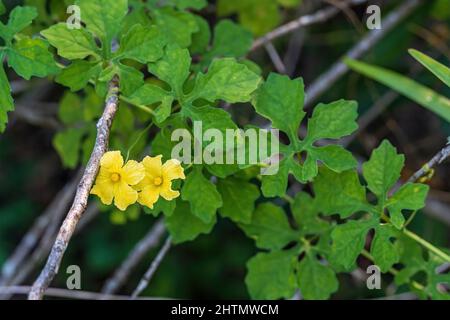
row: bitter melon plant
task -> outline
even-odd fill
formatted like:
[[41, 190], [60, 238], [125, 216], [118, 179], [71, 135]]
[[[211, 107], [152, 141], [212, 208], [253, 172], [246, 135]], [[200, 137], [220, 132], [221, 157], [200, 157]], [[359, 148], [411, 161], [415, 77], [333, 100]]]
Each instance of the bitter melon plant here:
[[[9, 117], [15, 113], [9, 78], [17, 76], [27, 80], [33, 77], [44, 78], [64, 88], [59, 103], [57, 132], [53, 135], [53, 144], [65, 168], [72, 169], [86, 165], [90, 168], [100, 129], [96, 124], [106, 105], [118, 97], [109, 137], [109, 148], [100, 154], [89, 198], [117, 223], [140, 219], [139, 212], [163, 218], [173, 245], [194, 241], [201, 235], [213, 233], [218, 220], [228, 219], [253, 241], [259, 251], [241, 268], [246, 270], [245, 283], [250, 297], [256, 299], [289, 299], [299, 292], [304, 299], [331, 299], [339, 289], [343, 279], [361, 266], [361, 259], [377, 266], [397, 286], [409, 289], [423, 299], [449, 299], [450, 275], [438, 272], [435, 268], [450, 262], [450, 251], [432, 244], [408, 229], [412, 220], [425, 207], [429, 187], [426, 179], [405, 182], [405, 158], [390, 141], [384, 140], [371, 153], [370, 158], [365, 160], [348, 150], [341, 142], [358, 130], [358, 101], [343, 99], [318, 103], [310, 109], [305, 107], [305, 80], [270, 72], [249, 59], [249, 54], [254, 36], [262, 35], [279, 25], [283, 10], [299, 6], [302, 1], [281, 1], [219, 0], [216, 4], [220, 19], [212, 28], [205, 12], [208, 4], [206, 0], [104, 0], [36, 1], [29, 0], [7, 12], [1, 1], [0, 8], [6, 22], [0, 24], [0, 59], [0, 131], [6, 131]], [[218, 136], [250, 128], [259, 133], [268, 128], [245, 121], [229, 111], [240, 109], [253, 113], [259, 124], [268, 123], [273, 130], [267, 136], [279, 142], [275, 173], [264, 175], [263, 170], [274, 165], [274, 161], [260, 155], [263, 150], [256, 149], [257, 163], [248, 162], [250, 138], [236, 134], [230, 136], [234, 146], [230, 149]], [[188, 163], [172, 155], [179, 142], [172, 137], [181, 129], [194, 136], [182, 158], [196, 158], [197, 149], [206, 150], [216, 159], [225, 159], [230, 152], [244, 144], [245, 163], [212, 163], [201, 159]], [[66, 9], [69, 4], [79, 8], [81, 22], [77, 28], [66, 22]], [[450, 69], [426, 59], [428, 67], [448, 84]], [[216, 134], [208, 140], [196, 141], [196, 126], [200, 123], [203, 131], [213, 129]], [[448, 98], [440, 97], [439, 104], [448, 106]], [[350, 62], [354, 68], [364, 68], [357, 61]]]

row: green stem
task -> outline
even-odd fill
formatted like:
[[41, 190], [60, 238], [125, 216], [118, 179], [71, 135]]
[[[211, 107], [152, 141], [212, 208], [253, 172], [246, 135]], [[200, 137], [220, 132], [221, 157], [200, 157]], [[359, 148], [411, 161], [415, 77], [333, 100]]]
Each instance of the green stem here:
[[432, 252], [447, 262], [450, 262], [450, 256], [430, 243], [414, 233], [404, 228], [403, 232], [404, 234], [413, 240], [419, 243], [420, 244], [429, 251]]
[[126, 162], [130, 159], [129, 158], [131, 152], [140, 140], [145, 133], [152, 127], [153, 123], [151, 122], [146, 128], [142, 130], [142, 131], [134, 142], [130, 147], [127, 152], [126, 158], [125, 162]]
[[[426, 288], [423, 285], [413, 280], [409, 282], [412, 286], [418, 290], [422, 291]], [[373, 262], [374, 262], [374, 258], [372, 256], [368, 251], [364, 249], [361, 253], [364, 257]], [[395, 276], [396, 275], [400, 272], [399, 271], [393, 268], [392, 268], [388, 270], [388, 272]]]

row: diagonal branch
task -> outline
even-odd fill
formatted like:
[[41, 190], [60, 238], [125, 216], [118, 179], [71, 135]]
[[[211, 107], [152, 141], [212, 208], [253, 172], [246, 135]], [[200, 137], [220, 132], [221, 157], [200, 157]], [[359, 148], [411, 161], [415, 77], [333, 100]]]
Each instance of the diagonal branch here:
[[54, 217], [61, 218], [63, 213], [68, 207], [72, 198], [75, 193], [79, 179], [81, 178], [81, 169], [72, 179], [55, 197], [55, 198], [45, 211], [36, 221], [23, 238], [11, 256], [3, 265], [0, 276], [0, 286], [9, 285], [12, 278], [15, 276], [19, 269], [19, 267], [30, 253], [36, 246], [38, 244], [39, 240]]
[[[383, 20], [381, 29], [375, 29], [370, 32], [359, 42], [344, 55], [346, 58], [357, 59], [364, 55], [372, 48], [386, 35], [415, 9], [422, 2], [419, 0], [409, 0], [404, 3], [394, 10], [385, 18]], [[323, 93], [331, 87], [338, 80], [349, 71], [348, 66], [342, 61], [340, 61], [331, 66], [327, 72], [323, 74], [311, 84], [307, 90], [305, 105], [306, 107], [310, 105]]]
[[450, 157], [450, 143], [449, 143], [442, 149], [429, 161], [420, 169], [415, 173], [411, 176], [407, 182], [414, 182], [418, 180], [425, 175], [432, 169], [437, 165], [443, 163], [446, 159]]
[[315, 13], [310, 15], [306, 15], [299, 17], [299, 18], [281, 26], [274, 30], [259, 38], [255, 40], [251, 49], [253, 51], [266, 44], [273, 41], [273, 40], [296, 30], [302, 27], [308, 26], [314, 24], [326, 21], [340, 12], [341, 8], [346, 8], [352, 5], [356, 5], [361, 4], [367, 2], [367, 0], [351, 0], [342, 4], [340, 8], [334, 6], [330, 6], [324, 9], [320, 10]]
[[140, 281], [137, 287], [133, 293], [131, 297], [131, 299], [135, 299], [146, 289], [150, 282], [153, 276], [159, 267], [162, 261], [170, 249], [172, 244], [171, 242], [172, 240], [170, 236], [166, 239], [166, 240], [164, 244], [151, 264], [149, 268], [143, 277]]
[[123, 285], [128, 278], [131, 273], [147, 254], [151, 249], [156, 247], [160, 242], [162, 237], [166, 230], [164, 225], [164, 221], [165, 220], [161, 219], [156, 222], [144, 238], [137, 243], [133, 250], [119, 268], [115, 271], [113, 276], [107, 280], [103, 288], [102, 289], [102, 293], [106, 295], [113, 294]]
[[31, 300], [39, 300], [43, 298], [44, 293], [57, 273], [63, 256], [66, 250], [70, 240], [81, 217], [86, 209], [89, 195], [99, 169], [100, 164], [100, 160], [108, 149], [110, 130], [114, 117], [118, 109], [119, 93], [118, 80], [116, 76], [111, 82], [103, 114], [97, 125], [97, 136], [95, 145], [84, 173], [77, 190], [73, 204], [67, 215], [61, 227], [49, 257], [45, 266], [38, 278], [33, 285], [28, 298]]

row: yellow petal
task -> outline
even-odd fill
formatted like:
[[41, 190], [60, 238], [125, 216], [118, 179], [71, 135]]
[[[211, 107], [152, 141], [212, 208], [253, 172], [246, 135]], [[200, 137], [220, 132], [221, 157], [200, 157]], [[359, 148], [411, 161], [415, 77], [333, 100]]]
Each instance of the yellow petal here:
[[169, 201], [170, 201], [178, 197], [181, 194], [177, 191], [175, 191], [171, 189], [171, 182], [169, 181], [165, 181], [161, 187], [161, 189], [160, 193], [163, 198]]
[[150, 184], [145, 187], [139, 194], [138, 198], [138, 202], [142, 205], [149, 207], [151, 209], [153, 209], [154, 204], [158, 201], [159, 197], [160, 188]]
[[156, 177], [157, 177], [161, 176], [162, 168], [162, 160], [161, 162], [162, 157], [160, 154], [159, 156], [153, 157], [148, 156], [143, 159], [142, 163], [145, 169], [146, 176], [152, 180]]
[[114, 195], [114, 185], [111, 183], [97, 182], [92, 189], [90, 193], [96, 195], [101, 199], [102, 203], [106, 205], [110, 205], [112, 202]]
[[164, 180], [168, 180], [170, 181], [176, 179], [185, 179], [184, 170], [179, 160], [174, 159], [170, 159], [172, 160], [168, 160], [163, 166], [162, 169]]
[[122, 181], [120, 182], [115, 184], [114, 187], [114, 203], [119, 210], [125, 211], [129, 205], [133, 204], [137, 201], [138, 197], [138, 195], [137, 191], [130, 187], [126, 182]]
[[106, 152], [101, 159], [101, 167], [110, 171], [113, 171], [118, 172], [122, 167], [124, 163], [124, 161], [120, 151], [109, 151], [111, 152]]
[[129, 160], [122, 169], [122, 178], [127, 184], [131, 185], [135, 185], [137, 184], [144, 178], [145, 174], [145, 170], [143, 165], [133, 160]]

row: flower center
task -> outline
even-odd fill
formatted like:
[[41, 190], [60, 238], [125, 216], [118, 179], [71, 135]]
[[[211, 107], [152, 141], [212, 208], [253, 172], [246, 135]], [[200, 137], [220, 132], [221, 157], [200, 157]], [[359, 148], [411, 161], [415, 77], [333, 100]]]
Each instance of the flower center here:
[[118, 182], [120, 179], [120, 175], [117, 173], [112, 173], [110, 177], [111, 181], [114, 182]]
[[155, 186], [160, 186], [163, 182], [162, 178], [161, 177], [157, 177], [153, 179], [155, 180], [153, 181]]

